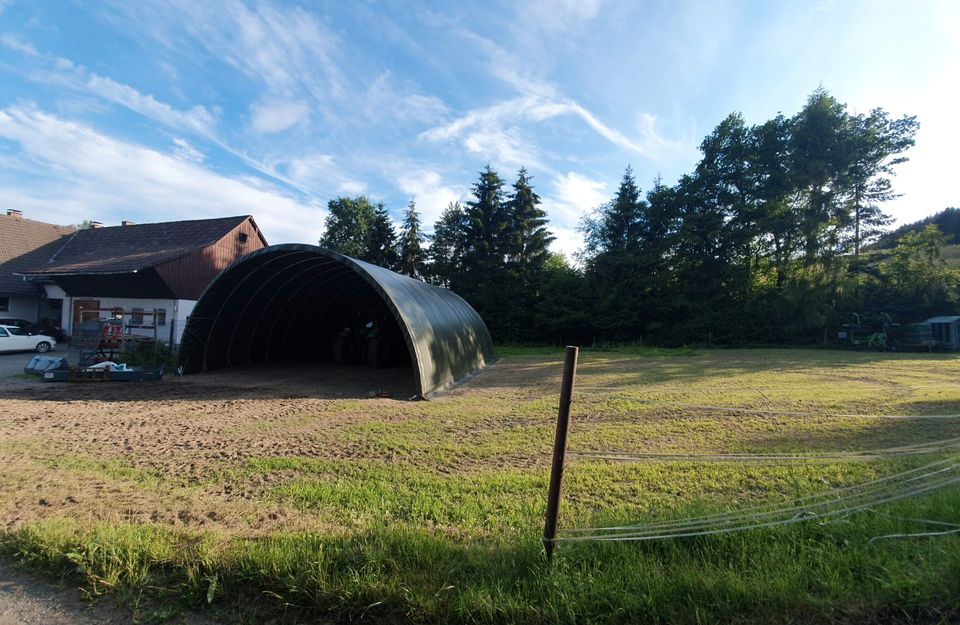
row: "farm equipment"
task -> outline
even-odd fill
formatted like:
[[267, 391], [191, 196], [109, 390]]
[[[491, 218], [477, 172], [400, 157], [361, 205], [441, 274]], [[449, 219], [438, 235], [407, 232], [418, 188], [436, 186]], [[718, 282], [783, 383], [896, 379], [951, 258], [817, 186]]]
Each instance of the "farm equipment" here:
[[120, 309], [80, 309], [80, 321], [74, 325], [74, 333], [71, 339], [72, 346], [79, 349], [79, 364], [83, 366], [116, 359], [124, 351], [142, 344], [152, 344], [156, 350], [158, 343], [156, 323], [144, 324], [144, 317], [156, 317], [156, 311], [124, 311]]
[[869, 349], [878, 351], [897, 350], [895, 338], [899, 331], [900, 326], [894, 322], [887, 313], [859, 314], [853, 313], [850, 322], [842, 325], [838, 333], [838, 338], [842, 341], [848, 342], [855, 350]]

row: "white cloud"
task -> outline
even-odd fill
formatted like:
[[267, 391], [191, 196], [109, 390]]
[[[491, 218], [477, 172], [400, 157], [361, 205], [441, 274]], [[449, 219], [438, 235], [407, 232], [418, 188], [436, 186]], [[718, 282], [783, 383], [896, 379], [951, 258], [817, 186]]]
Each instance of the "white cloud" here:
[[518, 169], [522, 167], [545, 169], [538, 155], [540, 151], [534, 143], [526, 138], [520, 129], [515, 127], [506, 129], [492, 128], [482, 128], [469, 133], [464, 137], [463, 144], [467, 151], [478, 156], [482, 160], [488, 161], [495, 165], [495, 169]]
[[362, 195], [367, 193], [367, 185], [365, 182], [354, 180], [346, 180], [340, 183], [338, 191], [340, 194], [353, 195]]
[[[205, 107], [198, 105], [184, 111], [174, 109], [168, 104], [158, 101], [151, 95], [145, 95], [131, 87], [90, 72], [82, 87], [94, 94], [172, 127], [178, 127], [205, 135], [213, 134], [214, 118]], [[84, 73], [84, 68], [77, 67], [78, 74]]]
[[108, 222], [130, 217], [139, 221], [212, 217], [228, 214], [253, 214], [271, 242], [296, 241], [315, 241], [322, 231], [323, 211], [282, 193], [261, 179], [236, 179], [215, 173], [196, 163], [103, 135], [88, 126], [65, 120], [30, 107], [15, 106], [0, 111], [0, 137], [20, 145], [19, 173], [41, 171], [46, 183], [39, 188], [21, 175], [0, 176], [0, 202], [29, 207], [36, 218], [72, 224], [85, 218], [94, 218]]
[[420, 93], [410, 88], [394, 84], [391, 72], [384, 72], [368, 86], [365, 96], [365, 112], [368, 118], [379, 123], [389, 120], [420, 123], [435, 123], [448, 114], [448, 107], [440, 98]]
[[[469, 141], [471, 130], [477, 128], [484, 135], [504, 134], [503, 126], [523, 122], [542, 122], [559, 116], [570, 115], [578, 117], [599, 135], [618, 147], [652, 159], [658, 159], [668, 152], [688, 149], [684, 142], [665, 139], [655, 128], [656, 116], [642, 112], [638, 116], [638, 139], [632, 139], [605, 124], [583, 106], [572, 100], [548, 99], [537, 96], [523, 96], [483, 108], [474, 109], [445, 125], [436, 127], [421, 133], [420, 138], [429, 141], [448, 141], [466, 135]], [[475, 139], [474, 146], [480, 145]], [[477, 151], [466, 145], [472, 151]]]
[[563, 254], [570, 263], [575, 265], [578, 264], [578, 253], [582, 251], [583, 243], [583, 239], [582, 235], [576, 228], [559, 226], [551, 222], [549, 229], [555, 238], [550, 247], [551, 251]]
[[174, 154], [182, 160], [197, 163], [203, 163], [205, 159], [205, 155], [184, 139], [180, 138], [174, 138], [173, 142], [175, 146]]
[[[347, 80], [334, 57], [346, 45], [314, 14], [299, 7], [288, 7], [264, 0], [252, 7], [237, 0], [214, 3], [177, 0], [163, 3], [153, 2], [120, 3], [114, 7], [140, 32], [152, 35], [158, 43], [177, 53], [193, 53], [192, 46], [184, 46], [186, 36], [213, 56], [266, 87], [270, 97], [288, 99], [299, 94], [309, 94], [319, 102], [343, 96]], [[118, 20], [117, 16], [103, 16], [110, 20]]]
[[543, 206], [550, 220], [550, 229], [554, 232], [556, 239], [550, 248], [556, 251], [562, 252], [571, 262], [575, 262], [575, 254], [581, 250], [583, 245], [583, 237], [578, 228], [582, 218], [610, 199], [606, 184], [572, 171], [565, 174], [555, 176], [553, 180], [553, 191], [543, 198]]
[[291, 101], [263, 102], [254, 105], [252, 112], [252, 119], [251, 126], [254, 131], [261, 134], [281, 132], [306, 120], [309, 116], [310, 111], [308, 106], [301, 102]]
[[0, 38], [0, 45], [21, 53], [39, 64], [43, 68], [28, 73], [29, 78], [42, 83], [65, 87], [93, 95], [131, 110], [173, 128], [190, 131], [205, 136], [212, 136], [215, 124], [214, 116], [203, 106], [197, 105], [185, 110], [178, 110], [149, 94], [145, 94], [132, 87], [97, 74], [65, 58], [42, 54], [31, 45], [9, 35], [5, 35]]
[[432, 230], [433, 225], [439, 217], [443, 210], [452, 202], [462, 201], [468, 193], [465, 188], [444, 184], [442, 177], [437, 171], [426, 169], [418, 169], [411, 167], [414, 171], [409, 171], [398, 176], [396, 183], [402, 192], [414, 198], [425, 230]]
[[661, 135], [656, 128], [657, 116], [641, 111], [637, 116], [637, 126], [641, 139], [641, 143], [650, 154], [663, 155], [670, 153], [678, 154], [688, 152], [693, 156], [698, 154], [698, 149], [692, 137], [681, 140], [670, 140]]
[[[19, 52], [28, 56], [34, 57], [38, 57], [41, 55], [32, 44], [23, 41], [14, 35], [8, 34], [0, 35], [0, 45]], [[4, 6], [2, 1], [0, 1], [0, 13], [2, 13]]]
[[611, 199], [607, 190], [607, 185], [601, 181], [593, 180], [583, 175], [571, 171], [566, 174], [556, 176], [553, 181], [553, 192], [549, 197], [549, 208], [551, 215], [551, 220], [563, 225], [575, 226], [584, 215]]
[[596, 17], [599, 12], [601, 0], [535, 0], [525, 3], [517, 3], [521, 19], [514, 21], [517, 26], [516, 30], [537, 30], [549, 33], [559, 33], [568, 29], [578, 27]]

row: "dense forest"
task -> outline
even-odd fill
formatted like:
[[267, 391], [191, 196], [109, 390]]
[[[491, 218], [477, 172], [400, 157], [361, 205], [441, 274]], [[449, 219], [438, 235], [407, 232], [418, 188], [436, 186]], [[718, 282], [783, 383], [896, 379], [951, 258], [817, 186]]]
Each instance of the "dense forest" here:
[[823, 89], [816, 90], [798, 113], [749, 126], [739, 113], [730, 114], [702, 141], [700, 162], [672, 186], [655, 179], [644, 194], [628, 166], [615, 196], [582, 218], [585, 246], [574, 263], [548, 250], [552, 239], [546, 215], [527, 170], [521, 168], [512, 184], [488, 166], [480, 172], [469, 201], [449, 205], [426, 237], [414, 201], [407, 207], [400, 233], [395, 232], [385, 207], [362, 197], [333, 199], [320, 244], [448, 288], [464, 297], [481, 313], [497, 341], [580, 343], [639, 341], [655, 344], [742, 344], [823, 342], [854, 312], [884, 312], [906, 323], [934, 313], [956, 312], [959, 272], [948, 267], [942, 255], [948, 237], [933, 223], [899, 233], [892, 250], [879, 254], [867, 250], [887, 229], [892, 220], [882, 211], [883, 203], [896, 197], [892, 180], [897, 165], [905, 161], [919, 125], [914, 117], [893, 118], [881, 108], [855, 115]]

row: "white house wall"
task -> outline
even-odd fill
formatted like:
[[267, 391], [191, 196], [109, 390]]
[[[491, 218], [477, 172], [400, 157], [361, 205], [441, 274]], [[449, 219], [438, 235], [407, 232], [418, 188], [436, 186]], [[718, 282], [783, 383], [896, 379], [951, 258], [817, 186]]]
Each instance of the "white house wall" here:
[[38, 321], [38, 314], [40, 298], [36, 296], [9, 295], [9, 306], [7, 311], [0, 311], [0, 317], [22, 319], [32, 322]]

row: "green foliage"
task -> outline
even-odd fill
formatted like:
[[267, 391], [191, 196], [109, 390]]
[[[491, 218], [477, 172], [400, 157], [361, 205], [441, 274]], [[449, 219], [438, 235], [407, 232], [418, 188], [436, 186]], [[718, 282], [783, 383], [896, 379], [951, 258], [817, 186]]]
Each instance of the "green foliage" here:
[[868, 249], [892, 249], [905, 234], [912, 232], [918, 232], [930, 224], [936, 225], [944, 234], [950, 242], [955, 243], [960, 240], [960, 208], [950, 207], [931, 216], [913, 223], [902, 226], [886, 234], [880, 236], [875, 244], [871, 245]]
[[350, 198], [341, 196], [328, 202], [328, 208], [329, 214], [325, 221], [325, 232], [319, 242], [320, 245], [355, 258], [362, 258], [369, 253], [369, 234], [376, 218], [376, 207], [364, 196]]
[[890, 260], [881, 264], [881, 271], [888, 279], [889, 288], [900, 297], [908, 299], [919, 309], [932, 312], [939, 307], [947, 308], [958, 304], [958, 285], [960, 285], [960, 272], [949, 267], [942, 253], [947, 239], [935, 224], [928, 224], [920, 232], [909, 232], [902, 237], [894, 251]]
[[430, 278], [433, 283], [459, 292], [459, 279], [463, 272], [463, 264], [467, 243], [466, 239], [467, 219], [466, 212], [458, 202], [449, 204], [434, 225], [434, 231], [430, 239], [430, 245], [428, 253]]
[[393, 269], [397, 267], [399, 258], [396, 233], [393, 226], [388, 211], [381, 202], [376, 207], [373, 220], [366, 235], [366, 249], [364, 254], [358, 258], [386, 268]]
[[325, 222], [325, 232], [319, 242], [320, 245], [352, 257], [390, 268], [396, 267], [398, 262], [397, 237], [387, 210], [382, 203], [374, 205], [364, 196], [352, 198], [342, 196], [328, 202], [329, 213]]
[[420, 228], [420, 219], [415, 202], [412, 198], [404, 215], [399, 246], [399, 259], [397, 271], [412, 277], [420, 278], [424, 276], [426, 257], [422, 244], [425, 240]]
[[132, 343], [124, 351], [120, 352], [115, 360], [120, 363], [124, 363], [130, 366], [139, 367], [164, 367], [168, 373], [173, 372], [177, 366], [177, 354], [165, 343]]
[[954, 274], [931, 260], [923, 245], [912, 239], [889, 258], [860, 252], [890, 224], [882, 204], [896, 197], [892, 180], [919, 128], [915, 117], [894, 118], [880, 108], [858, 115], [822, 88], [814, 91], [795, 115], [782, 115], [751, 126], [739, 112], [728, 115], [702, 140], [697, 166], [670, 186], [657, 177], [645, 195], [628, 166], [613, 197], [581, 220], [586, 245], [575, 266], [548, 251], [554, 238], [528, 171], [521, 167], [511, 188], [489, 164], [478, 174], [469, 202], [450, 204], [435, 224], [426, 253], [414, 201], [408, 206], [398, 241], [384, 205], [374, 206], [365, 197], [333, 199], [322, 245], [421, 278], [457, 292], [478, 310], [497, 341], [593, 343], [642, 341], [665, 345], [822, 342], [852, 312], [887, 311], [906, 323], [956, 303]]

